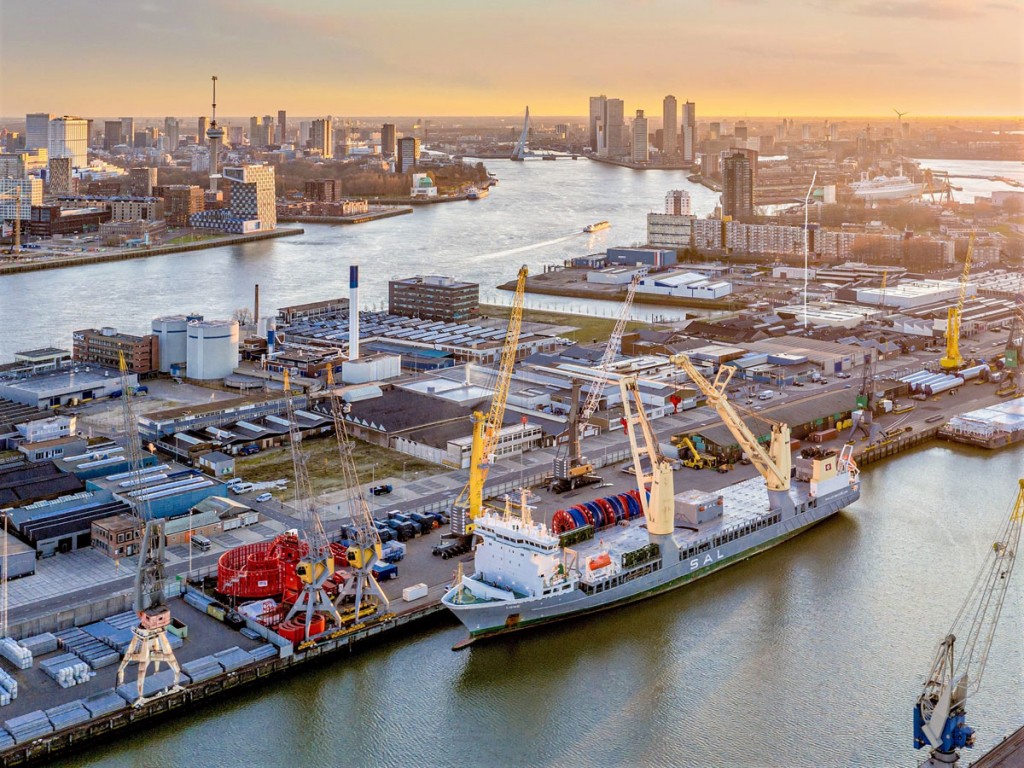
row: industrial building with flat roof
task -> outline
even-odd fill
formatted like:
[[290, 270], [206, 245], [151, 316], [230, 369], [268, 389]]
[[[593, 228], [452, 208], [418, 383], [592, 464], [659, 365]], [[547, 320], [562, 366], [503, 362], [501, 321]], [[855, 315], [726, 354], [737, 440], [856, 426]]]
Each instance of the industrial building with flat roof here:
[[479, 284], [459, 281], [451, 277], [424, 275], [389, 281], [389, 314], [437, 321], [457, 322], [471, 319], [479, 315]]
[[[122, 389], [118, 371], [93, 365], [84, 365], [61, 370], [36, 374], [19, 379], [0, 382], [0, 398], [28, 405], [40, 410], [109, 396]], [[131, 372], [128, 376], [129, 386], [138, 386], [138, 376]]]

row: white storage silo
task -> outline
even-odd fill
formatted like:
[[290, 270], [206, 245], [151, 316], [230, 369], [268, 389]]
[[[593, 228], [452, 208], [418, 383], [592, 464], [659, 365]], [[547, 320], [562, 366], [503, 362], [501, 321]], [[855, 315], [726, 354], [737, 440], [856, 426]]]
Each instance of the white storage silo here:
[[203, 380], [221, 379], [230, 375], [239, 363], [239, 326], [236, 320], [204, 320], [189, 323], [187, 329], [187, 378]]
[[170, 371], [172, 366], [185, 364], [187, 359], [187, 318], [182, 315], [155, 318], [152, 322], [152, 331], [158, 340], [159, 370], [166, 373]]

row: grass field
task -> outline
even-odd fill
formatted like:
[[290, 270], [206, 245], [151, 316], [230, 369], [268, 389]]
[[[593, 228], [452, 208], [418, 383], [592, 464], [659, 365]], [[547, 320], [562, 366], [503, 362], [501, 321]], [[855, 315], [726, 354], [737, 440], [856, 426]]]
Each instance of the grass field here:
[[[580, 343], [591, 343], [595, 340], [603, 341], [608, 339], [615, 325], [615, 319], [553, 312], [544, 310], [524, 309], [524, 321], [570, 326], [579, 329], [568, 337]], [[480, 310], [483, 316], [493, 318], [507, 318], [511, 312], [509, 307], [493, 305], [481, 305]], [[629, 321], [626, 325], [626, 331], [643, 327], [647, 324], [637, 321]]]
[[[387, 477], [402, 478], [403, 470], [409, 478], [416, 472], [421, 477], [446, 471], [444, 467], [415, 459], [406, 455], [358, 440], [353, 440], [357, 475], [361, 483], [368, 483], [372, 480], [379, 481]], [[340, 470], [337, 443], [333, 435], [303, 440], [302, 449], [307, 456], [307, 466], [314, 493], [318, 494], [341, 490], [346, 487]], [[288, 445], [281, 448], [268, 449], [249, 457], [241, 457], [236, 460], [236, 475], [248, 482], [265, 482], [284, 478], [290, 481], [289, 489], [294, 476], [291, 454]]]

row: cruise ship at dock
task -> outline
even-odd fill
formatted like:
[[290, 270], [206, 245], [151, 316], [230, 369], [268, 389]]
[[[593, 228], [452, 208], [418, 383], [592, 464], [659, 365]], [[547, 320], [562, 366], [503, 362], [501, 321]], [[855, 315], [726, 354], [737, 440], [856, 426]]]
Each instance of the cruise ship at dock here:
[[919, 197], [923, 189], [923, 185], [912, 181], [903, 174], [891, 177], [880, 175], [870, 179], [866, 173], [862, 173], [862, 177], [859, 181], [851, 182], [849, 186], [857, 198], [869, 201], [880, 200], [892, 200]]
[[[623, 605], [677, 588], [789, 540], [859, 499], [859, 475], [849, 444], [839, 453], [808, 448], [795, 462], [795, 478], [790, 481], [789, 430], [783, 424], [773, 437], [772, 458], [776, 471], [709, 493], [691, 490], [673, 494], [672, 470], [665, 458], [660, 456], [633, 495], [643, 505], [643, 515], [634, 517], [612, 498], [576, 505], [575, 524], [564, 525], [564, 511], [555, 513], [551, 528], [534, 520], [524, 503], [521, 515], [488, 513], [476, 518], [477, 543], [473, 574], [461, 576], [441, 600], [469, 630], [470, 641]], [[769, 453], [761, 450], [763, 461], [769, 460]]]

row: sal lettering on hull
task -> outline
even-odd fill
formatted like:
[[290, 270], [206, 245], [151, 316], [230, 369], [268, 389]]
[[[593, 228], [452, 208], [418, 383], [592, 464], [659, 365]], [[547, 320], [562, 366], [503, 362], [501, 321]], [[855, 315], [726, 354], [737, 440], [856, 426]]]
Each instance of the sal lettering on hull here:
[[720, 550], [716, 549], [714, 554], [710, 553], [705, 554], [703, 558], [699, 557], [690, 559], [690, 565], [692, 571], [700, 567], [712, 564], [717, 561], [723, 559]]

